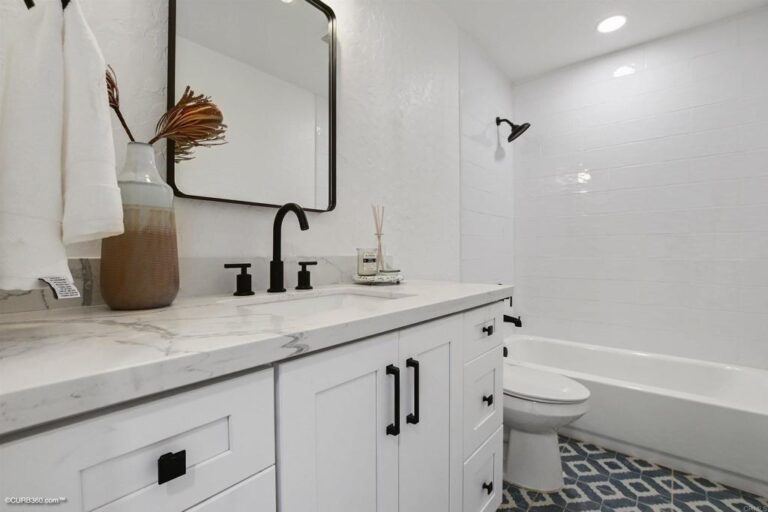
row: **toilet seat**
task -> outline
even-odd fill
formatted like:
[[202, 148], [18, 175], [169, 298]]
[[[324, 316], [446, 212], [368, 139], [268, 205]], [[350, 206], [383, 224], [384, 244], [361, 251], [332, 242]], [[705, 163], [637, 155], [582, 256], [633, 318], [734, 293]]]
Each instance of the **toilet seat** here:
[[537, 370], [523, 366], [508, 363], [504, 365], [504, 394], [513, 397], [535, 402], [554, 404], [573, 404], [587, 401], [591, 394], [586, 387], [572, 379], [552, 372]]

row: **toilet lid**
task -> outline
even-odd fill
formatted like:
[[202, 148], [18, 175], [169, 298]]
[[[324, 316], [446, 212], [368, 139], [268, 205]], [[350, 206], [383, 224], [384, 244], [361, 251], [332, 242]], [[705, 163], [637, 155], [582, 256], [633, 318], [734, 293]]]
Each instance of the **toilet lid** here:
[[567, 377], [554, 373], [512, 364], [505, 364], [504, 373], [504, 394], [532, 401], [551, 403], [578, 403], [586, 401], [590, 395], [589, 390], [581, 384]]

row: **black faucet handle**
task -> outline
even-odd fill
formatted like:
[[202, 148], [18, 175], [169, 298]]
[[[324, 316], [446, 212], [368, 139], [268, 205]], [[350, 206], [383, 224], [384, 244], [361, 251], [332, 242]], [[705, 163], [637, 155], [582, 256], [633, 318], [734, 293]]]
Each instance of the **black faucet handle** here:
[[254, 295], [252, 288], [252, 276], [249, 274], [247, 269], [253, 266], [249, 263], [230, 263], [223, 266], [227, 269], [238, 268], [242, 271], [237, 275], [236, 286], [236, 290], [232, 295], [239, 296], [247, 296]]
[[307, 268], [307, 266], [317, 265], [317, 261], [299, 261], [298, 263], [302, 269], [298, 273], [298, 284], [296, 288], [298, 290], [312, 290], [311, 281], [311, 276], [310, 272]]
[[224, 268], [230, 269], [233, 268], [240, 268], [244, 273], [246, 268], [251, 268], [252, 264], [248, 263], [229, 263], [224, 265]]

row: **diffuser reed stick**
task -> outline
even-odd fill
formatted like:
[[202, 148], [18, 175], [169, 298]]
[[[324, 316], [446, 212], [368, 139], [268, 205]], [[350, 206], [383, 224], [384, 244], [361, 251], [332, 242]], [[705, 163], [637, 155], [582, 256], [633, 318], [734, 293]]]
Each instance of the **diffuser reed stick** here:
[[375, 235], [377, 238], [377, 260], [378, 270], [381, 271], [385, 270], [384, 260], [381, 240], [383, 235], [384, 213], [384, 206], [380, 206], [372, 205], [372, 209], [376, 232], [375, 230]]

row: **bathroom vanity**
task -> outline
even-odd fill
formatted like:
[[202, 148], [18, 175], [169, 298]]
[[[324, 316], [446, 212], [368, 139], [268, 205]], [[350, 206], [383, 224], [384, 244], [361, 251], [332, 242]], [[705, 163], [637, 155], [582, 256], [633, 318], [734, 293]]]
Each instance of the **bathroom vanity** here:
[[[512, 287], [430, 282], [414, 282], [386, 289], [340, 286], [284, 294], [190, 299], [163, 310], [123, 313], [94, 308], [0, 315], [0, 496], [61, 499], [58, 510], [140, 511], [366, 511], [495, 511], [502, 499], [502, 300], [512, 294]], [[49, 505], [26, 505], [25, 510], [49, 510]], [[13, 509], [6, 499], [0, 510]]]

